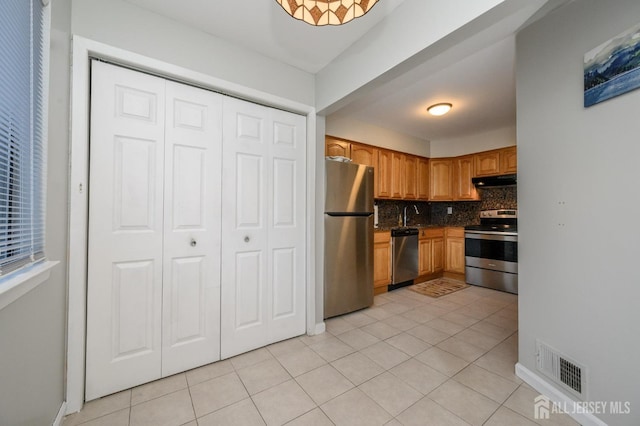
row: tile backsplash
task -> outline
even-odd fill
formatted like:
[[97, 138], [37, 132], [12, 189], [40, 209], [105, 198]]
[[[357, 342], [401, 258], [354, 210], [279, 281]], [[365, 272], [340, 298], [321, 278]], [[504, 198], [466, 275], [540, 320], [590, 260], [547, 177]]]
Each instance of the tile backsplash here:
[[[412, 226], [426, 225], [439, 226], [465, 226], [479, 223], [479, 214], [481, 210], [509, 208], [510, 209], [517, 209], [517, 189], [515, 185], [506, 187], [480, 188], [481, 201], [424, 202], [420, 201], [416, 202], [396, 200], [375, 200], [378, 207], [378, 228], [389, 228], [401, 225], [401, 219], [405, 205], [407, 209], [407, 225]], [[452, 214], [448, 214], [448, 207], [451, 207]], [[419, 213], [416, 213], [413, 205], [417, 207]]]
[[515, 186], [496, 187], [492, 187], [480, 189], [479, 190], [481, 198], [481, 210], [502, 209], [517, 209], [517, 187]]

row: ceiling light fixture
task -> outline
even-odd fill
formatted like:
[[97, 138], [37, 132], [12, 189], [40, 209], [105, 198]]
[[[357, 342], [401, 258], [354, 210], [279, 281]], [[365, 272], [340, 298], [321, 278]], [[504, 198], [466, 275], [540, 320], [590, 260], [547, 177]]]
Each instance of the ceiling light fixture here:
[[437, 103], [427, 108], [427, 111], [432, 115], [436, 116], [440, 116], [445, 114], [449, 112], [452, 107], [452, 103]]
[[367, 13], [379, 0], [276, 0], [288, 14], [294, 18], [315, 26], [334, 25], [341, 25], [346, 23]]

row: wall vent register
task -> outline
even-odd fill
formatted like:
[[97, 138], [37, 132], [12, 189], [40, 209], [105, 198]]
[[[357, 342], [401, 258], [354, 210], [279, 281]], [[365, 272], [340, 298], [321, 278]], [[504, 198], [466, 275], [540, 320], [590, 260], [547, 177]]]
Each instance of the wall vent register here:
[[565, 390], [582, 400], [586, 400], [586, 368], [568, 357], [562, 354], [538, 340], [536, 342], [537, 364], [537, 369]]

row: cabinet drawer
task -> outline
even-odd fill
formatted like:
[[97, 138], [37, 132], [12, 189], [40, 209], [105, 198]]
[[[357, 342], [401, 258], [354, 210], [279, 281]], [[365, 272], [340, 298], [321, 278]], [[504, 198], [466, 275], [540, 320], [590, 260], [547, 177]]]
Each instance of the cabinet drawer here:
[[462, 227], [447, 227], [446, 230], [446, 236], [449, 237], [458, 237], [463, 238], [464, 236], [464, 228]]
[[444, 228], [421, 228], [420, 231], [419, 235], [419, 239], [444, 237]]
[[390, 243], [391, 236], [390, 231], [381, 231], [379, 232], [374, 232], [374, 244], [377, 243]]

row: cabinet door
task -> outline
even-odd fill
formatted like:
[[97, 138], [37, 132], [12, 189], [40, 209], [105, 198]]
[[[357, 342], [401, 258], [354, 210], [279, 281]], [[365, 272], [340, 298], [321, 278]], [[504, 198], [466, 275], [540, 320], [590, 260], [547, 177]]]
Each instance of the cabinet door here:
[[464, 238], [446, 238], [446, 271], [464, 274], [465, 272], [464, 243]]
[[374, 287], [378, 287], [387, 286], [391, 281], [390, 251], [390, 245], [387, 241], [386, 243], [378, 243], [374, 244]]
[[432, 265], [434, 273], [438, 272], [442, 272], [444, 269], [445, 254], [444, 239], [442, 238], [433, 238], [432, 241]]
[[474, 156], [465, 156], [463, 157], [459, 157], [455, 159], [455, 191], [454, 195], [456, 200], [478, 200], [478, 194], [476, 189], [472, 182], [474, 167]]
[[341, 140], [330, 136], [326, 136], [325, 141], [325, 156], [341, 156], [351, 158], [351, 143], [346, 141]]
[[371, 146], [355, 143], [351, 143], [351, 157], [353, 162], [359, 164], [363, 164], [374, 168], [374, 197], [378, 199], [378, 183], [377, 174], [378, 158], [379, 150]]
[[452, 193], [453, 181], [453, 163], [451, 159], [430, 159], [429, 163], [430, 165], [430, 200], [435, 201], [447, 201], [453, 199]]
[[403, 198], [404, 193], [405, 179], [404, 171], [405, 155], [397, 152], [392, 152], [391, 157], [391, 198], [395, 198], [399, 199]]
[[432, 254], [432, 239], [419, 239], [419, 275], [427, 275], [433, 273]]
[[501, 173], [505, 174], [516, 173], [517, 171], [517, 150], [516, 146], [514, 146], [503, 149], [501, 155]]
[[378, 184], [378, 198], [391, 198], [392, 166], [392, 152], [380, 149], [378, 156], [378, 167], [376, 167]]
[[479, 153], [474, 155], [475, 159], [475, 175], [479, 177], [485, 176], [496, 175], [500, 173], [500, 150], [494, 150]]
[[414, 156], [410, 155], [405, 155], [404, 168], [404, 188], [403, 199], [417, 199], [417, 172], [418, 158]]
[[417, 162], [417, 198], [421, 200], [428, 200], [429, 196], [429, 158], [418, 157]]

